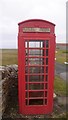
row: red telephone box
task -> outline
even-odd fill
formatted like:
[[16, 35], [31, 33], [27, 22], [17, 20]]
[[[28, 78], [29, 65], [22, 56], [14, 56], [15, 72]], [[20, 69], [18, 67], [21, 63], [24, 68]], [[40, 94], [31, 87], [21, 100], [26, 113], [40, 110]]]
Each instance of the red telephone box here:
[[18, 64], [19, 70], [18, 74], [19, 94], [19, 109], [20, 113], [25, 115], [32, 114], [47, 114], [51, 112], [52, 112], [53, 106], [53, 99], [54, 81], [54, 68], [55, 50], [55, 35], [54, 31], [55, 27], [55, 24], [52, 23], [44, 20], [37, 19], [33, 19], [31, 20], [27, 20], [22, 22], [17, 25], [19, 25], [18, 42]]

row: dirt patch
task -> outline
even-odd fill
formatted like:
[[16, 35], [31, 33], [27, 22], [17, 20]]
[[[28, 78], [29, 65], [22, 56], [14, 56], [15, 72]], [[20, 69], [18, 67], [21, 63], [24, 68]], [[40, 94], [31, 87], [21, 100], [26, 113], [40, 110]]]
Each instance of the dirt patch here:
[[6, 118], [12, 118], [14, 120], [17, 118], [22, 118], [22, 120], [27, 120], [28, 117], [28, 120], [35, 120], [33, 119], [38, 118], [40, 120], [40, 118], [44, 120], [46, 119], [44, 118], [66, 118], [66, 106], [64, 103], [63, 105], [61, 104], [59, 105], [57, 97], [54, 101], [54, 103], [53, 112], [51, 114], [43, 115], [38, 115], [26, 116], [28, 115], [25, 116], [21, 114], [19, 114], [19, 111], [18, 98], [16, 94], [15, 98], [14, 98], [10, 100], [9, 100], [7, 109], [6, 110], [4, 114], [3, 115], [4, 120]]

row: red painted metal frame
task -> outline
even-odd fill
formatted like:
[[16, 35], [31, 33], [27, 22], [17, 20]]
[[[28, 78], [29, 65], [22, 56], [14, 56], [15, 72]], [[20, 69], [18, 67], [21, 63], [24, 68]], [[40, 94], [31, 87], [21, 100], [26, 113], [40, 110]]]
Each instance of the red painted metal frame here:
[[[47, 21], [41, 20], [30, 20], [20, 23], [19, 24], [18, 42], [18, 79], [19, 101], [19, 111], [20, 113], [25, 115], [32, 114], [47, 114], [52, 112], [53, 108], [53, 99], [54, 83], [54, 67], [55, 51], [55, 38], [54, 29], [55, 25]], [[27, 97], [26, 99], [25, 95], [27, 91], [25, 88], [25, 86], [27, 82], [25, 80], [25, 75], [30, 75], [29, 73], [25, 73], [25, 68], [26, 66], [30, 67], [31, 66], [31, 67], [36, 66], [40, 67], [40, 65], [29, 65], [30, 66], [26, 65], [25, 64], [25, 57], [26, 59], [25, 52], [25, 41], [28, 40], [26, 41], [31, 40], [29, 41], [34, 40], [42, 40], [44, 41], [49, 40], [49, 48], [47, 48], [49, 51], [48, 58], [49, 62], [48, 60], [48, 65], [44, 64], [46, 65], [41, 65], [42, 66], [48, 66], [48, 82], [47, 81], [43, 82], [45, 81], [39, 82], [45, 84], [44, 85], [44, 87], [47, 82], [48, 84], [48, 89], [34, 90], [28, 90], [29, 92], [40, 91], [48, 91], [48, 95], [46, 98], [44, 95], [44, 101], [47, 97], [47, 105], [26, 105], [25, 101], [26, 101]], [[52, 30], [51, 31], [50, 33], [23, 33], [22, 30], [23, 27], [27, 27], [25, 26], [30, 27], [37, 27], [35, 26], [42, 27], [48, 27]], [[39, 74], [35, 73], [31, 75], [47, 75], [46, 71], [45, 73], [37, 73]], [[40, 83], [38, 82], [29, 82], [29, 84], [33, 83], [36, 84]], [[35, 97], [31, 98], [27, 98], [29, 99], [36, 99], [36, 97], [34, 98]], [[34, 58], [35, 57], [36, 59], [36, 56], [31, 57], [27, 56], [30, 58]], [[42, 97], [38, 97], [37, 99], [42, 99]], [[46, 58], [46, 56], [42, 57], [40, 58]], [[41, 48], [45, 50], [47, 49], [45, 48]], [[31, 49], [35, 49], [33, 48], [28, 48]], [[37, 49], [39, 48], [34, 48]], [[37, 58], [39, 58], [38, 56]]]

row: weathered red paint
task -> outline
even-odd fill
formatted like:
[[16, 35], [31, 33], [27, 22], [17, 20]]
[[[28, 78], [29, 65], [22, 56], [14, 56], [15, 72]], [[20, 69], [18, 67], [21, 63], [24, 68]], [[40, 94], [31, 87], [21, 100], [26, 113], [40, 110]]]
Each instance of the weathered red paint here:
[[[33, 114], [47, 114], [52, 112], [53, 108], [53, 99], [54, 83], [54, 67], [55, 51], [55, 35], [54, 31], [55, 27], [55, 24], [52, 23], [44, 20], [34, 19], [30, 20], [29, 20], [19, 23], [18, 26], [19, 24], [18, 41], [18, 80], [19, 96], [19, 112], [24, 115]], [[36, 50], [36, 49], [40, 50], [40, 49], [44, 52], [43, 55], [44, 56], [30, 56], [29, 53], [27, 57], [28, 61], [28, 65], [25, 65], [26, 60], [25, 50], [27, 49], [28, 51], [33, 49]], [[25, 48], [25, 41], [27, 41], [28, 46], [29, 44], [29, 42], [33, 40], [33, 41], [34, 42], [43, 40], [44, 48], [29, 48]], [[50, 28], [50, 33], [40, 32], [23, 32], [23, 28], [26, 28], [24, 27], [31, 28]], [[43, 74], [44, 78], [43, 79], [44, 81], [38, 81], [31, 82], [29, 81], [27, 82], [25, 76], [29, 75], [28, 76], [28, 80], [29, 80], [31, 74], [33, 77], [33, 74], [35, 78], [35, 75], [42, 76]], [[33, 58], [32, 59], [35, 57], [36, 58], [44, 58], [43, 60], [44, 64], [43, 65], [37, 64], [38, 65], [34, 64], [32, 66], [29, 62], [29, 58]], [[29, 72], [29, 69], [34, 66], [38, 68], [43, 66], [44, 68], [44, 72], [42, 73], [32, 73]], [[38, 85], [38, 86], [40, 85], [45, 87], [42, 89], [36, 89], [34, 90], [29, 88], [30, 85]], [[47, 39], [49, 44], [48, 48], [45, 47], [46, 41]], [[46, 51], [47, 48], [48, 50], [48, 56], [44, 55]], [[28, 71], [26, 74], [25, 71], [25, 67], [28, 67]], [[45, 61], [47, 57], [48, 59], [48, 63], [47, 65]], [[46, 65], [48, 67], [48, 71], [46, 74]], [[47, 74], [48, 76], [48, 81], [45, 81]], [[39, 105], [36, 105], [37, 100], [38, 101], [40, 102]], [[28, 88], [29, 89], [25, 88], [26, 84], [27, 84]], [[48, 85], [48, 88], [45, 88], [46, 84]], [[33, 105], [32, 106], [31, 99], [33, 103]], [[28, 94], [26, 98], [26, 93]], [[31, 95], [32, 97], [28, 96]], [[39, 92], [41, 94], [39, 95]], [[36, 99], [36, 101], [33, 100]], [[40, 96], [41, 96], [42, 97], [38, 97]], [[27, 104], [26, 102], [27, 100]], [[48, 95], [45, 95], [46, 94]]]

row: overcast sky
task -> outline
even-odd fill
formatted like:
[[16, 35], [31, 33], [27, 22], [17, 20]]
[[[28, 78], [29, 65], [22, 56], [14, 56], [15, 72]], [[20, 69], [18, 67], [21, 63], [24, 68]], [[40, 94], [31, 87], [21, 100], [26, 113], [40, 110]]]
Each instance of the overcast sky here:
[[1, 47], [4, 48], [17, 48], [17, 41], [18, 27], [18, 23], [24, 20], [31, 19], [42, 19], [47, 20], [56, 24], [56, 30], [55, 28], [56, 38], [56, 42], [61, 42], [65, 43], [66, 41], [66, 1], [68, 0], [0, 0], [0, 7], [1, 11], [0, 16], [1, 21], [0, 24], [0, 41], [2, 42], [2, 46], [0, 43], [0, 49]]

